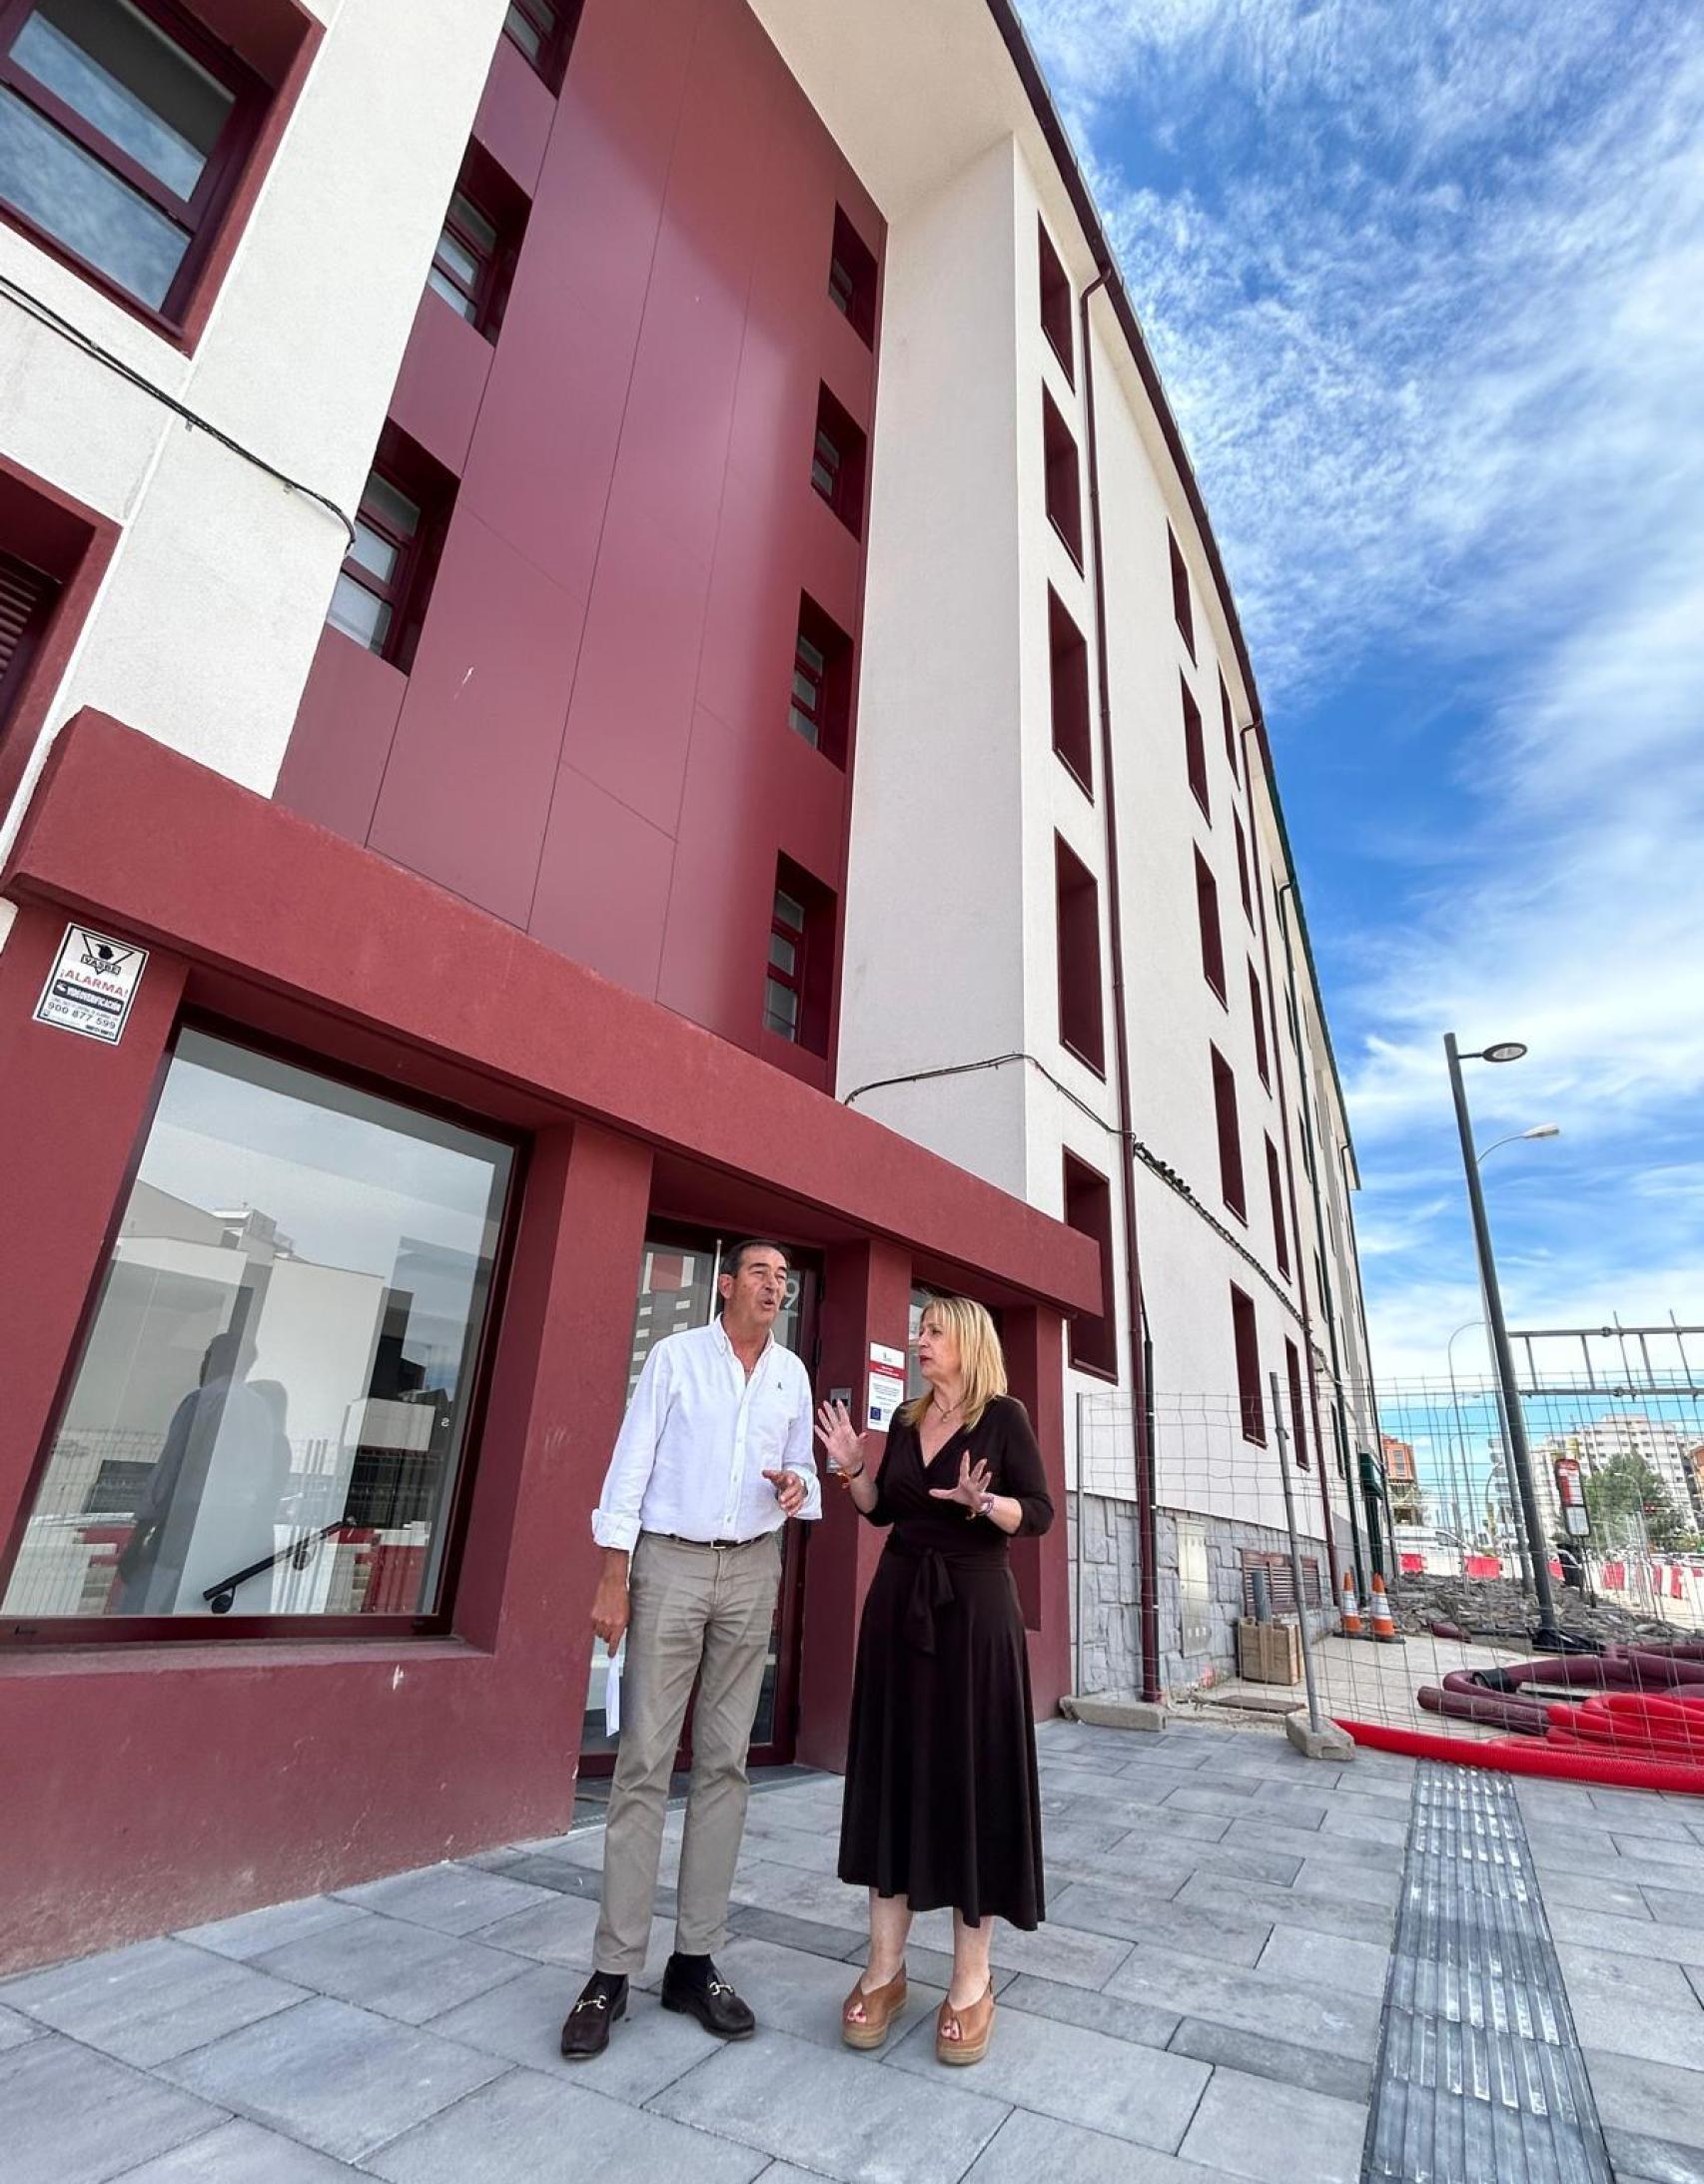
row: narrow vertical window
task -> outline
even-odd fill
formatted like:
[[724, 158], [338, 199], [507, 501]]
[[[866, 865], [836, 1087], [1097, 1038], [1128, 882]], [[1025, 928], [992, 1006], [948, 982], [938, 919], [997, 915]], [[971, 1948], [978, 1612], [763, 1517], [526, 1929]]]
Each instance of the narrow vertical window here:
[[1205, 977], [1222, 1003], [1229, 1005], [1217, 885], [1211, 870], [1198, 849], [1195, 853], [1195, 868], [1202, 960]]
[[1252, 926], [1255, 920], [1255, 909], [1251, 885], [1248, 843], [1240, 818], [1233, 814], [1235, 844], [1241, 899], [1246, 916]]
[[1098, 890], [1094, 876], [1061, 838], [1056, 835], [1056, 908], [1058, 935], [1059, 1016], [1061, 1042], [1099, 1075], [1105, 1075], [1105, 1062]]
[[1270, 1136], [1266, 1139], [1266, 1154], [1277, 1262], [1281, 1273], [1288, 1279], [1290, 1266], [1279, 1158], [1276, 1145]]
[[1193, 660], [1195, 656], [1195, 641], [1190, 583], [1187, 565], [1175, 534], [1168, 528], [1171, 579], [1175, 622]]
[[799, 623], [796, 636], [788, 716], [792, 730], [834, 764], [843, 768], [847, 761], [851, 681], [851, 639], [807, 594], [801, 594]]
[[1086, 640], [1051, 585], [1048, 589], [1053, 750], [1088, 795], [1093, 796], [1092, 738], [1088, 647]]
[[516, 47], [552, 93], [560, 91], [570, 45], [580, 10], [580, 0], [510, 0], [503, 27], [503, 35]]
[[496, 339], [526, 221], [528, 201], [481, 147], [470, 145], [447, 209], [427, 277], [427, 286], [489, 341]]
[[1080, 469], [1077, 445], [1052, 395], [1044, 387], [1042, 396], [1043, 406], [1046, 513], [1080, 569], [1084, 565]]
[[876, 310], [877, 266], [874, 256], [842, 208], [836, 206], [828, 279], [828, 296], [867, 348], [873, 346]]
[[1204, 814], [1211, 819], [1211, 809], [1202, 718], [1199, 706], [1187, 681], [1181, 677], [1180, 684], [1186, 751], [1187, 775], [1190, 787]]
[[1219, 678], [1223, 728], [1228, 759], [1234, 782], [1240, 779], [1237, 735], [1235, 726], [1231, 696], [1223, 672]]
[[778, 859], [769, 930], [764, 997], [763, 1030], [808, 1052], [823, 1056], [827, 1051], [832, 998], [835, 910], [834, 894], [787, 858]]
[[1231, 1284], [1231, 1294], [1234, 1344], [1239, 1391], [1242, 1431], [1245, 1438], [1264, 1446], [1267, 1440], [1266, 1416], [1262, 1385], [1256, 1315], [1253, 1299], [1236, 1284]]
[[20, 557], [0, 549], [0, 730], [4, 729], [6, 718], [60, 593], [61, 585], [52, 577]]
[[389, 426], [360, 501], [351, 545], [336, 583], [327, 619], [333, 627], [408, 672], [427, 604], [438, 550], [454, 490], [454, 480], [410, 440]]
[[866, 445], [865, 434], [825, 384], [820, 389], [811, 467], [811, 486], [855, 536], [861, 535]]
[[778, 887], [773, 900], [768, 953], [765, 1017], [765, 1028], [791, 1043], [799, 1040], [808, 919], [804, 904]]
[[1263, 993], [1257, 972], [1252, 962], [1249, 966], [1249, 981], [1252, 1019], [1258, 1071], [1264, 1086], [1271, 1088], [1269, 1047]]
[[1293, 1445], [1293, 1460], [1298, 1467], [1307, 1468], [1309, 1461], [1300, 1358], [1295, 1343], [1286, 1336], [1285, 1341], [1287, 1384]]
[[1210, 1048], [1213, 1093], [1224, 1203], [1241, 1220], [1247, 1222], [1247, 1201], [1234, 1072], [1216, 1047]]
[[1040, 282], [1040, 314], [1043, 330], [1063, 368], [1068, 381], [1075, 383], [1072, 329], [1073, 303], [1070, 282], [1044, 224], [1038, 221], [1038, 247]]
[[1099, 1316], [1074, 1315], [1068, 1323], [1068, 1354], [1073, 1367], [1116, 1378], [1118, 1366], [1117, 1321], [1113, 1298], [1114, 1278], [1111, 1193], [1108, 1178], [1068, 1151], [1063, 1154], [1065, 1219], [1069, 1225], [1097, 1241], [1101, 1262], [1103, 1310]]

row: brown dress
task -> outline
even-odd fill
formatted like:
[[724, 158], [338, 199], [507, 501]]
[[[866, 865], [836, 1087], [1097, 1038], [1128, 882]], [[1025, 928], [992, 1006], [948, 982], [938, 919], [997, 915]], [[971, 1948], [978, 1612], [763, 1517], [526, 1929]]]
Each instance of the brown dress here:
[[951, 1436], [926, 1468], [917, 1429], [897, 1422], [888, 1435], [869, 1522], [892, 1528], [863, 1608], [857, 1654], [838, 1869], [841, 1879], [907, 1897], [915, 1911], [953, 1905], [974, 1925], [990, 1915], [1033, 1929], [1045, 1914], [1041, 1817], [1024, 1621], [1010, 1565], [1008, 1534], [956, 1503], [932, 1501], [928, 1489], [956, 1485], [967, 1440], [973, 1464], [988, 1461], [991, 1491], [1022, 1503], [1021, 1536], [1044, 1534], [1054, 1518], [1041, 1455], [1023, 1404], [1006, 1396], [991, 1401], [974, 1428]]

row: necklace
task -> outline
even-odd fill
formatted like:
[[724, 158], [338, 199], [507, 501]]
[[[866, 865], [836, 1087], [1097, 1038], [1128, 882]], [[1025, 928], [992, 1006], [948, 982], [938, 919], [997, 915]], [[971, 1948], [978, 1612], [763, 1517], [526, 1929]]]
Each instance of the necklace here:
[[945, 1419], [962, 1410], [963, 1399], [949, 1406], [940, 1404], [938, 1393], [932, 1399], [932, 1408]]

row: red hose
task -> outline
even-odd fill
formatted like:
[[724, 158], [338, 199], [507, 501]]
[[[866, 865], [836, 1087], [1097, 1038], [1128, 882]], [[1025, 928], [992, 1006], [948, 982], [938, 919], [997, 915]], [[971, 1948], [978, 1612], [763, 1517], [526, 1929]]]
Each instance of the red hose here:
[[1704, 1766], [1690, 1766], [1669, 1761], [1602, 1756], [1583, 1749], [1551, 1749], [1549, 1743], [1521, 1738], [1484, 1743], [1435, 1733], [1337, 1718], [1339, 1724], [1357, 1744], [1414, 1758], [1490, 1768], [1542, 1778], [1578, 1781], [1610, 1787], [1641, 1789], [1704, 1796]]

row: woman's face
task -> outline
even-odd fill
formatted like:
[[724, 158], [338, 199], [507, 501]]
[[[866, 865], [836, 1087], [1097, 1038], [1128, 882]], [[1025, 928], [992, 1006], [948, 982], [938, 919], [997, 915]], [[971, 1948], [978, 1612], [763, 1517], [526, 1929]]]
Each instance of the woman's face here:
[[959, 1349], [955, 1335], [942, 1318], [932, 1311], [925, 1311], [917, 1339], [917, 1353], [920, 1370], [933, 1385], [952, 1379], [959, 1369]]

